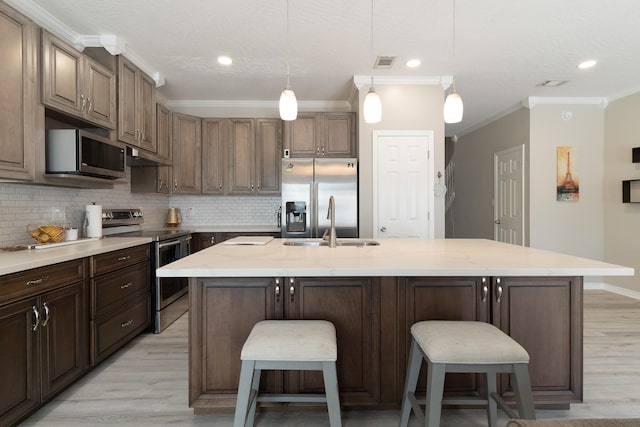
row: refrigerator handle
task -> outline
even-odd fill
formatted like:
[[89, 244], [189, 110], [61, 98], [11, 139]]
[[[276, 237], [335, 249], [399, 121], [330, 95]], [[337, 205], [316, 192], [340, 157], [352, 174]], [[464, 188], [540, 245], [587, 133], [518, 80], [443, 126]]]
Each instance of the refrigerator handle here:
[[312, 207], [313, 216], [312, 214], [311, 235], [313, 237], [322, 237], [318, 235], [318, 214], [319, 216], [318, 208], [319, 204], [318, 203], [319, 183], [315, 182], [313, 187], [312, 202], [313, 206]]

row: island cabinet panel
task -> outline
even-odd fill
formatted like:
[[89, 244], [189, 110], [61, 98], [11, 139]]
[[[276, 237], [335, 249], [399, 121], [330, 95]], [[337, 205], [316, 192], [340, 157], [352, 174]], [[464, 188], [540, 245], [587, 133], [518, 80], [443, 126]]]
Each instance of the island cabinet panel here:
[[[337, 332], [338, 354], [337, 365], [341, 404], [343, 407], [354, 406], [378, 406], [380, 398], [380, 280], [376, 278], [289, 278], [286, 283], [287, 292], [285, 313], [287, 319], [316, 320], [327, 320], [333, 323]], [[287, 391], [294, 393], [323, 393], [325, 388], [321, 371], [290, 371], [286, 373]]]
[[[489, 282], [488, 278], [472, 277], [407, 277], [399, 279], [400, 284], [399, 288], [404, 297], [404, 306], [406, 310], [401, 327], [401, 336], [406, 338], [402, 347], [404, 351], [400, 360], [404, 361], [408, 359], [409, 350], [411, 342], [411, 326], [415, 323], [428, 320], [489, 321]], [[445, 394], [463, 393], [468, 394], [479, 392], [481, 385], [480, 376], [473, 374], [463, 374], [447, 374], [445, 381]], [[423, 363], [419, 379], [418, 390], [424, 393], [426, 381], [426, 367]], [[406, 372], [406, 363], [400, 363], [399, 378], [405, 378]]]
[[[530, 355], [530, 363], [529, 367], [535, 403], [539, 405], [546, 404], [568, 408], [570, 402], [582, 402], [582, 326], [582, 302], [583, 294], [581, 277], [542, 277], [528, 278], [497, 277], [493, 279], [492, 305], [493, 323], [521, 344]], [[502, 391], [506, 398], [513, 398], [508, 376], [503, 374], [501, 382]]]

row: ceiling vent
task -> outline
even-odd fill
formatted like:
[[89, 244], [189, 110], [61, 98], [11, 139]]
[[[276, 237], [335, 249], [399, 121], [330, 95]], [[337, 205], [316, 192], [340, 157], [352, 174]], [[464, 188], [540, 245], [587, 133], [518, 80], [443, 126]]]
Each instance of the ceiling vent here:
[[390, 68], [394, 65], [393, 64], [397, 57], [393, 56], [378, 56], [374, 64], [374, 68]]
[[556, 87], [564, 84], [568, 82], [567, 80], [546, 80], [536, 85], [538, 87]]

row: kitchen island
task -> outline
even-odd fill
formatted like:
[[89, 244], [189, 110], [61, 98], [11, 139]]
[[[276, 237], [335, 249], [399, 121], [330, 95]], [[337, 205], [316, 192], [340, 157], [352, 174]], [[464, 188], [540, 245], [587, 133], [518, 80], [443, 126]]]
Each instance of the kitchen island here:
[[[588, 276], [633, 275], [633, 269], [604, 262], [479, 239], [379, 239], [379, 245], [326, 247], [306, 246], [287, 246], [285, 240], [275, 239], [264, 245], [217, 245], [158, 269], [158, 276], [190, 277], [189, 403], [196, 412], [233, 411], [240, 368], [240, 350], [253, 325], [263, 319], [327, 319], [335, 324], [338, 337], [338, 377], [342, 407], [347, 408], [389, 409], [399, 407], [410, 340], [409, 328], [415, 322], [428, 319], [474, 320], [492, 323], [521, 343], [531, 355], [530, 368], [535, 402], [540, 406], [563, 408], [582, 400], [582, 277]], [[323, 386], [321, 375], [314, 372], [269, 372], [264, 374], [263, 388], [269, 392], [319, 392]], [[447, 377], [446, 392], [478, 392], [483, 386], [477, 375], [456, 374]], [[512, 398], [508, 377], [499, 381], [500, 392], [507, 399]]]

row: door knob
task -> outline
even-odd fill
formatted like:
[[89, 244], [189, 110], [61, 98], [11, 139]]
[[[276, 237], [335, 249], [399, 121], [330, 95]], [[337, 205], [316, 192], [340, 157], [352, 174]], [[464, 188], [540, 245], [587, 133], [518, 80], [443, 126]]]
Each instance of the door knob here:
[[495, 220], [494, 223], [498, 225], [502, 224], [501, 223], [501, 221], [499, 220]]
[[385, 232], [387, 231], [386, 227], [382, 226], [381, 228], [380, 226], [380, 230], [381, 232]]

